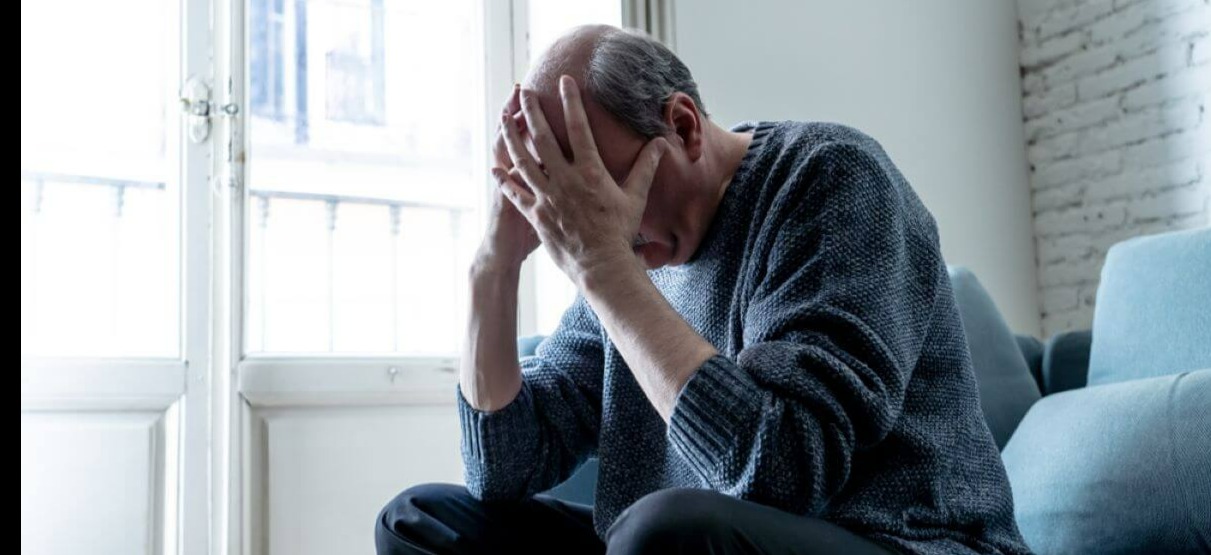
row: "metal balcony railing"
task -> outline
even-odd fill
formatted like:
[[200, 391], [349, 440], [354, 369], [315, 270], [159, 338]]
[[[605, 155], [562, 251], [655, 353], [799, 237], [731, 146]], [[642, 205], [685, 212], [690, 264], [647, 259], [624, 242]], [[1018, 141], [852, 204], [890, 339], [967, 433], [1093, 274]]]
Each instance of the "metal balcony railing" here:
[[[383, 302], [392, 304], [391, 341], [371, 350], [375, 352], [396, 352], [407, 350], [400, 340], [406, 322], [401, 321], [401, 299], [405, 298], [400, 272], [415, 272], [420, 263], [424, 265], [426, 274], [446, 276], [451, 284], [457, 279], [462, 258], [457, 252], [438, 260], [411, 261], [401, 246], [401, 226], [408, 213], [419, 210], [431, 214], [445, 214], [450, 227], [443, 229], [433, 229], [431, 237], [455, 248], [459, 245], [469, 207], [435, 203], [333, 194], [251, 190], [249, 194], [249, 246], [251, 250], [248, 257], [249, 316], [246, 336], [253, 351], [277, 351], [272, 346], [269, 312], [275, 309], [267, 299], [266, 291], [275, 286], [272, 269], [267, 267], [268, 249], [273, 248], [272, 242], [266, 242], [266, 232], [273, 224], [273, 205], [281, 201], [312, 203], [324, 206], [326, 218], [303, 223], [304, 227], [324, 226], [326, 241], [309, 246], [321, 260], [326, 276], [315, 281], [324, 291], [315, 291], [315, 296], [325, 299], [323, 309], [315, 312], [327, 316], [327, 344], [311, 345], [306, 352], [319, 353], [346, 352], [336, 341], [338, 301], [338, 283], [334, 277], [338, 256], [337, 237], [341, 208], [348, 206], [373, 206], [382, 208], [385, 219], [381, 227], [382, 233], [388, 234], [389, 252], [382, 253], [391, 269], [390, 290], [384, 292]], [[125, 216], [123, 197], [129, 189], [137, 189], [167, 192], [166, 183], [92, 176], [22, 171], [22, 182], [34, 187], [31, 215], [36, 222], [44, 210], [55, 208], [42, 205], [41, 197], [47, 188], [65, 184], [104, 187], [113, 190], [115, 205], [111, 214], [120, 225]], [[443, 291], [431, 295], [450, 295], [453, 302], [459, 291]], [[417, 313], [414, 318], [428, 320], [433, 315]], [[31, 246], [36, 251], [39, 243], [35, 240]]]

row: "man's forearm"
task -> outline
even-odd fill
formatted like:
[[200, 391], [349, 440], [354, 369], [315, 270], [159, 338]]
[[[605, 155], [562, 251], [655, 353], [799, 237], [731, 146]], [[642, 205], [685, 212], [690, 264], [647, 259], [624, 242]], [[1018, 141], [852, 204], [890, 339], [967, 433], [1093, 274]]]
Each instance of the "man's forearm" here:
[[598, 264], [601, 269], [585, 274], [578, 285], [651, 403], [666, 422], [670, 419], [680, 391], [696, 370], [718, 351], [698, 334], [669, 304], [644, 271], [638, 260], [623, 258], [621, 263]]
[[506, 407], [517, 395], [522, 384], [516, 341], [519, 267], [478, 263], [473, 265], [470, 276], [469, 315], [460, 372], [460, 386], [464, 397], [473, 408], [483, 411], [494, 411]]

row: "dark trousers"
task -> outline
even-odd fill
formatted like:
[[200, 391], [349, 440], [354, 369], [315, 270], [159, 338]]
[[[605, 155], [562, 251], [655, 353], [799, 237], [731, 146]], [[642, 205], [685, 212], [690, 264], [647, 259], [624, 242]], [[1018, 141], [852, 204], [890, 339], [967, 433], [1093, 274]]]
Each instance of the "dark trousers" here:
[[526, 500], [509, 502], [482, 502], [471, 496], [463, 486], [443, 484], [427, 484], [408, 489], [387, 504], [377, 519], [375, 537], [378, 554], [478, 554], [482, 553], [527, 554], [667, 554], [690, 553], [714, 554], [891, 555], [889, 550], [824, 520], [795, 515], [707, 490], [669, 489], [646, 495], [622, 513], [611, 526], [604, 542], [594, 533], [591, 508], [541, 495]]

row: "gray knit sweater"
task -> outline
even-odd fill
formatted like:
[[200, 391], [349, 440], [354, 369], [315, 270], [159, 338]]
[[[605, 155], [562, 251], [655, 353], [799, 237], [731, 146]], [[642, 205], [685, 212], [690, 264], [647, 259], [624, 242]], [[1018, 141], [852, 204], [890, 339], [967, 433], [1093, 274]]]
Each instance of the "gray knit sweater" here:
[[819, 517], [907, 553], [1027, 553], [1014, 521], [1011, 493], [997, 449], [982, 416], [971, 361], [931, 216], [876, 141], [851, 128], [825, 123], [765, 122], [738, 126], [755, 134], [698, 251], [686, 265], [651, 271], [650, 276], [674, 308], [721, 353], [697, 369], [680, 394], [669, 426], [656, 413], [583, 297], [566, 312], [557, 331], [539, 345], [536, 356], [523, 359], [524, 380], [520, 394], [511, 404], [493, 414], [476, 411], [459, 394], [466, 482], [471, 493], [483, 499], [517, 499], [554, 487], [593, 454], [600, 460], [594, 521], [602, 536], [620, 512], [646, 494], [667, 487], [706, 488], [794, 513]]

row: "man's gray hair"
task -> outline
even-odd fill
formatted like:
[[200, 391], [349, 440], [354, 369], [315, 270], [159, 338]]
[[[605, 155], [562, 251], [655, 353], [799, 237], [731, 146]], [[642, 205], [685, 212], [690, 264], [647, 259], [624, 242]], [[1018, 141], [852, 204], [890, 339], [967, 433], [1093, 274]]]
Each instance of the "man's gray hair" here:
[[674, 53], [658, 41], [638, 31], [620, 30], [607, 33], [599, 39], [589, 58], [586, 71], [585, 86], [588, 93], [610, 113], [628, 127], [647, 139], [665, 135], [673, 131], [663, 120], [664, 104], [675, 92], [682, 92], [690, 97], [703, 117], [709, 116], [699, 95], [697, 85], [688, 69]]

